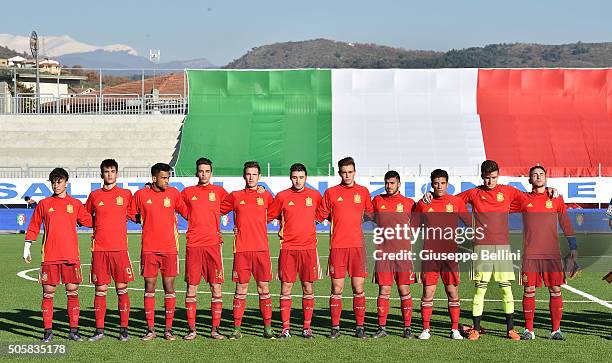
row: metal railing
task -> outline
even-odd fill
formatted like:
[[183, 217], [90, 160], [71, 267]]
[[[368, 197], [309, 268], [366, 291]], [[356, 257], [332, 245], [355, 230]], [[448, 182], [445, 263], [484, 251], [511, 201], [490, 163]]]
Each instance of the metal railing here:
[[[0, 178], [48, 178], [49, 174], [56, 166], [28, 166], [24, 167], [0, 167]], [[100, 171], [99, 167], [89, 166], [84, 166], [82, 167], [63, 167], [69, 174], [71, 178], [100, 178]], [[119, 173], [121, 177], [150, 177], [150, 167], [123, 167], [125, 168], [120, 168]], [[170, 176], [175, 176], [174, 171], [172, 171]]]

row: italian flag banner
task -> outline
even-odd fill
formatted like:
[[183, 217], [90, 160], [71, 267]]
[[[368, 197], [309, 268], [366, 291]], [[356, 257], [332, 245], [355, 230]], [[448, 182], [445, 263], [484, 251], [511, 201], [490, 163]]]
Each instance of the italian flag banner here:
[[327, 175], [335, 171], [334, 165], [341, 157], [354, 156], [358, 169], [366, 168], [378, 175], [393, 167], [404, 174], [417, 175], [439, 167], [457, 174], [474, 174], [483, 160], [492, 158], [500, 163], [502, 175], [525, 175], [530, 166], [540, 164], [549, 168], [551, 176], [581, 176], [612, 175], [612, 69], [447, 69], [423, 70], [401, 69], [366, 70], [346, 69], [303, 69], [299, 70], [188, 70], [189, 92], [189, 112], [183, 127], [176, 169], [177, 175], [193, 175], [195, 159], [205, 156], [214, 161], [216, 175], [241, 175], [243, 161], [256, 160], [273, 175], [287, 175], [291, 163], [303, 162], [311, 175]]

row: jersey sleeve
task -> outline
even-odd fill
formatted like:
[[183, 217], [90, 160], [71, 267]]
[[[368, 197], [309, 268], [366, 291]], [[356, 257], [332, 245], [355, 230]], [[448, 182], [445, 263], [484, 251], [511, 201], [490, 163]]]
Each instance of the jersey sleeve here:
[[365, 214], [366, 218], [371, 219], [369, 220], [373, 219], [374, 208], [373, 207], [372, 199], [368, 190], [366, 188], [364, 192], [365, 204]]
[[459, 198], [465, 203], [463, 204], [467, 204], [471, 202], [473, 193], [475, 189], [476, 188], [472, 188], [467, 190], [466, 190], [456, 195]]
[[85, 208], [87, 211], [89, 213], [93, 215], [94, 211], [94, 204], [93, 197], [93, 193], [90, 193], [87, 199], [85, 204]]
[[139, 223], [137, 216], [138, 215], [140, 211], [139, 210], [138, 203], [139, 195], [137, 191], [131, 199], [129, 204], [128, 211], [128, 219], [135, 223]]
[[82, 226], [91, 228], [93, 225], [92, 219], [92, 215], [88, 212], [84, 205], [80, 202], [78, 202], [77, 207], [77, 221], [80, 226]]
[[575, 236], [571, 221], [567, 212], [567, 208], [562, 197], [560, 195], [557, 199], [559, 204], [557, 209], [558, 215], [558, 221], [561, 228], [563, 232], [566, 237]]
[[43, 220], [43, 216], [44, 210], [43, 203], [41, 202], [36, 206], [29, 224], [25, 239], [31, 241], [36, 241], [39, 234], [41, 225]]
[[317, 209], [315, 216], [316, 221], [319, 222], [323, 222], [324, 220], [329, 218], [331, 211], [331, 199], [330, 194], [327, 190], [323, 196], [322, 200]]
[[187, 205], [183, 199], [179, 191], [178, 193], [178, 190], [175, 199], [175, 209], [183, 218], [187, 220], [189, 211]]
[[227, 214], [233, 210], [234, 206], [234, 196], [231, 192], [223, 200], [223, 201], [220, 206], [220, 214], [223, 215]]
[[280, 217], [282, 210], [283, 200], [282, 195], [280, 192], [273, 200], [268, 209], [268, 218], [267, 216], [268, 222], [269, 222], [275, 219], [280, 219]]

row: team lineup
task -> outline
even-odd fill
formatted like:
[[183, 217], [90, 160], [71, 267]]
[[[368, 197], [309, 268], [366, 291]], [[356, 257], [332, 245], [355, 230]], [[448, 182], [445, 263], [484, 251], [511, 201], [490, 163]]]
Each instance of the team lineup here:
[[[213, 162], [205, 157], [195, 162], [198, 184], [179, 190], [169, 185], [171, 166], [161, 163], [151, 166], [151, 184], [134, 193], [117, 185], [118, 163], [108, 158], [100, 164], [103, 187], [90, 193], [85, 204], [67, 194], [68, 172], [58, 167], [49, 174], [53, 195], [40, 201], [33, 213], [25, 238], [23, 260], [31, 263], [31, 247], [44, 224], [39, 280], [43, 290], [41, 308], [44, 328], [43, 343], [53, 340], [53, 303], [57, 285], [65, 284], [70, 340], [82, 341], [79, 331], [80, 305], [78, 291], [82, 280], [77, 225], [93, 228], [90, 282], [95, 285], [94, 307], [96, 331], [89, 341], [103, 340], [109, 286], [114, 280], [120, 320], [119, 340], [128, 340], [130, 305], [128, 286], [136, 277], [128, 251], [127, 220], [142, 224], [140, 274], [144, 279], [144, 310], [148, 330], [140, 340], [149, 341], [157, 338], [154, 325], [157, 279], [161, 273], [165, 315], [164, 339], [174, 340], [173, 323], [176, 306], [175, 279], [179, 274], [179, 237], [177, 213], [187, 220], [184, 280], [188, 284], [184, 303], [189, 331], [182, 339], [196, 339], [197, 290], [203, 279], [210, 285], [211, 339], [239, 339], [251, 276], [255, 280], [263, 326], [263, 338], [286, 339], [292, 337], [291, 318], [293, 286], [299, 277], [302, 291], [302, 338], [313, 339], [311, 324], [314, 311], [314, 284], [323, 274], [317, 249], [317, 224], [328, 220], [331, 226], [327, 274], [331, 280], [329, 304], [331, 323], [329, 339], [341, 337], [341, 320], [345, 279], [348, 273], [352, 291], [356, 338], [367, 339], [364, 323], [366, 312], [365, 280], [368, 276], [367, 246], [363, 231], [363, 221], [372, 221], [380, 229], [393, 229], [402, 226], [458, 229], [471, 226], [482, 233], [473, 240], [473, 253], [499, 255], [510, 254], [508, 215], [521, 212], [524, 227], [521, 272], [518, 280], [524, 290], [522, 304], [526, 329], [519, 335], [514, 326], [514, 299], [511, 287], [515, 277], [511, 259], [475, 260], [470, 272], [476, 288], [472, 301], [472, 326], [460, 326], [459, 261], [433, 258], [415, 266], [411, 260], [375, 257], [373, 279], [379, 288], [377, 307], [378, 329], [370, 336], [377, 339], [385, 337], [392, 288], [395, 281], [400, 299], [404, 338], [429, 340], [436, 285], [441, 279], [447, 296], [452, 339], [478, 340], [484, 331], [481, 325], [488, 282], [493, 278], [500, 288], [506, 321], [506, 338], [513, 340], [534, 340], [535, 290], [543, 284], [548, 288], [551, 326], [549, 339], [565, 340], [560, 328], [563, 306], [560, 286], [565, 283], [565, 272], [576, 268], [577, 244], [563, 199], [556, 190], [546, 187], [546, 170], [541, 166], [531, 167], [528, 178], [533, 191], [523, 192], [511, 186], [498, 184], [499, 167], [495, 161], [487, 160], [481, 164], [482, 185], [455, 195], [447, 194], [449, 174], [440, 168], [431, 172], [431, 190], [417, 202], [400, 194], [401, 178], [397, 172], [390, 170], [384, 176], [385, 193], [372, 198], [367, 188], [355, 182], [356, 169], [354, 160], [348, 156], [338, 162], [339, 185], [328, 188], [323, 195], [306, 186], [307, 168], [301, 163], [293, 164], [288, 172], [292, 186], [274, 196], [258, 184], [261, 176], [260, 165], [254, 161], [246, 162], [242, 171], [246, 188], [228, 193], [223, 187], [212, 184]], [[222, 285], [224, 278], [220, 217], [232, 212], [234, 217], [232, 281], [236, 284], [233, 300], [233, 331], [225, 336], [220, 329], [223, 306]], [[282, 331], [278, 334], [272, 330], [273, 304], [269, 286], [273, 278], [267, 224], [279, 220], [280, 251], [277, 270], [281, 286], [279, 303]], [[448, 236], [427, 236], [422, 248], [434, 254], [458, 254], [456, 232]], [[386, 235], [375, 244], [379, 256], [395, 256], [397, 251], [411, 251], [411, 241]], [[417, 336], [412, 329], [413, 302], [410, 286], [420, 282], [423, 292], [420, 303], [422, 330]], [[563, 267], [556, 224], [561, 225], [570, 250]]]

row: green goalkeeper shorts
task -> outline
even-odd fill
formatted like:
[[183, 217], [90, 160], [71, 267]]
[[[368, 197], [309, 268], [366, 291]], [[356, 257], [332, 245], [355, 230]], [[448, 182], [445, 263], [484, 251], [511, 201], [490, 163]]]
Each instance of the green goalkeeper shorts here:
[[473, 248], [478, 257], [473, 263], [472, 278], [475, 281], [489, 282], [492, 276], [496, 282], [505, 281], [511, 281], [515, 280], [511, 250], [509, 245], [478, 245]]

